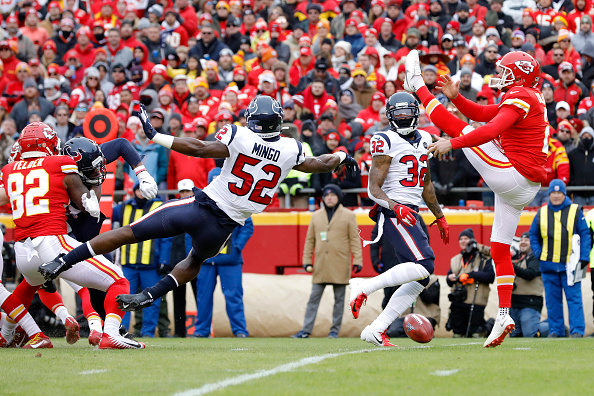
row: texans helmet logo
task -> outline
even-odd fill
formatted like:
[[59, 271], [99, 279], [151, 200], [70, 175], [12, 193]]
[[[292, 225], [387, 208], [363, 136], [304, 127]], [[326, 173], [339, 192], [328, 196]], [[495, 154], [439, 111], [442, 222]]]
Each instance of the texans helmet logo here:
[[78, 151], [76, 151], [73, 153], [69, 146], [65, 146], [67, 147], [64, 147], [64, 151], [76, 162], [80, 161], [82, 158], [82, 156], [80, 152]]
[[534, 65], [530, 62], [526, 60], [520, 60], [515, 62], [515, 64], [519, 70], [525, 73], [525, 74], [529, 74], [533, 72], [534, 70]]

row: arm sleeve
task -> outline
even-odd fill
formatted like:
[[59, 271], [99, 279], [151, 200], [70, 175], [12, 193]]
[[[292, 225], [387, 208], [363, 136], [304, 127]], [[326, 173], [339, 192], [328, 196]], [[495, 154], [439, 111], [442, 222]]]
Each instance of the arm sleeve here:
[[453, 150], [468, 147], [477, 147], [494, 139], [501, 134], [501, 132], [512, 126], [523, 114], [510, 107], [501, 107], [496, 117], [492, 119], [489, 123], [480, 127], [469, 133], [450, 140]]
[[499, 111], [499, 106], [496, 104], [483, 106], [476, 103], [466, 98], [459, 94], [457, 98], [452, 101], [461, 113], [470, 119], [481, 122], [487, 122], [491, 121], [495, 117], [496, 117]]
[[532, 254], [527, 260], [527, 268], [523, 268], [518, 266], [514, 266], [515, 273], [519, 277], [529, 281], [535, 278], [540, 275], [539, 268], [539, 261]]
[[580, 213], [580, 217], [578, 221], [577, 227], [577, 231], [580, 236], [580, 261], [590, 261], [591, 240], [589, 228], [584, 216], [583, 213]]
[[446, 282], [449, 287], [452, 287], [456, 282], [457, 281], [452, 281], [449, 279], [449, 275], [453, 273], [450, 267], [446, 276]]
[[122, 138], [119, 138], [106, 142], [100, 145], [102, 151], [106, 159], [107, 164], [112, 162], [121, 157], [133, 168], [137, 166], [141, 161], [140, 156], [128, 140]]
[[541, 237], [539, 227], [539, 223], [540, 215], [541, 211], [539, 210], [532, 223], [529, 231], [530, 241], [531, 248], [535, 257], [540, 258], [542, 252]]

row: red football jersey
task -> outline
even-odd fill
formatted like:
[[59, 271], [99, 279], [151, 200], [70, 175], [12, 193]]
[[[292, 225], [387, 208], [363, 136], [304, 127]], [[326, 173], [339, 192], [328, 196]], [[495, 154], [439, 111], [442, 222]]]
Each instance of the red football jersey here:
[[517, 170], [525, 177], [535, 182], [546, 182], [546, 176], [545, 166], [548, 150], [548, 137], [549, 133], [546, 107], [543, 94], [536, 88], [513, 87], [503, 95], [499, 107], [508, 106], [525, 116], [500, 134], [500, 141], [507, 157]]
[[15, 240], [18, 241], [29, 237], [33, 238], [43, 236], [67, 234], [66, 209], [70, 199], [63, 182], [64, 177], [68, 174], [79, 172], [74, 160], [68, 156], [50, 156], [33, 159], [17, 161], [6, 165], [2, 170], [2, 180], [12, 208], [13, 219], [16, 225], [15, 234]]

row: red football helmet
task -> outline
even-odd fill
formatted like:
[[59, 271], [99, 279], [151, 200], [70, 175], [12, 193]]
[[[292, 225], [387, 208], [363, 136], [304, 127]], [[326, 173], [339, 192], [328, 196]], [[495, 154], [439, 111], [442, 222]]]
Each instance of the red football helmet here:
[[499, 73], [499, 77], [492, 77], [489, 82], [489, 87], [500, 89], [507, 87], [517, 86], [528, 87], [535, 87], [538, 83], [541, 72], [538, 62], [530, 55], [522, 51], [514, 51], [506, 54], [497, 62], [497, 66]]
[[16, 162], [21, 160], [21, 148], [19, 143], [18, 141], [13, 144], [8, 161], [8, 163]]
[[21, 155], [22, 159], [33, 158], [51, 155], [60, 155], [60, 141], [55, 131], [48, 125], [42, 122], [35, 122], [26, 126], [21, 133], [18, 142], [21, 148]]

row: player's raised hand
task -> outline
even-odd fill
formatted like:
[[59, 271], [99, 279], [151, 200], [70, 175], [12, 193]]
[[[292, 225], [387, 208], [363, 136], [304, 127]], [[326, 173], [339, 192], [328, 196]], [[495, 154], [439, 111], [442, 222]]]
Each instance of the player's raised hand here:
[[151, 200], [155, 198], [158, 192], [158, 187], [154, 179], [148, 172], [144, 166], [139, 167], [135, 169], [139, 182], [139, 189], [141, 193], [146, 199]]
[[441, 238], [445, 245], [449, 243], [449, 226], [444, 215], [443, 217], [438, 218], [430, 224], [430, 227], [437, 223], [438, 229], [439, 229]]
[[452, 150], [452, 145], [450, 141], [443, 138], [440, 138], [437, 142], [433, 143], [430, 144], [428, 148], [428, 154], [432, 154], [433, 156], [446, 154], [450, 151]]
[[415, 215], [418, 213], [407, 206], [399, 204], [396, 204], [393, 209], [399, 222], [403, 223], [408, 226], [415, 226], [417, 221]]
[[447, 97], [451, 100], [455, 99], [459, 93], [459, 87], [460, 81], [454, 83], [449, 75], [443, 75], [437, 82], [436, 89], [440, 90]]
[[153, 127], [150, 121], [144, 105], [142, 104], [138, 104], [133, 107], [132, 115], [137, 116], [141, 121], [145, 134], [149, 139], [153, 139], [157, 132]]

